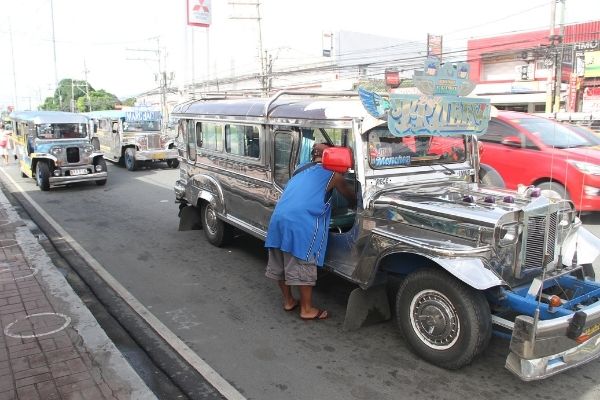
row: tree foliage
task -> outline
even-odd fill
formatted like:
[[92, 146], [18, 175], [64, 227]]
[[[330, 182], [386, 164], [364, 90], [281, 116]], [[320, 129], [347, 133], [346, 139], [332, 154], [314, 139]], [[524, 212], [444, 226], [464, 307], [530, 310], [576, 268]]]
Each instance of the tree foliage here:
[[[122, 104], [116, 96], [104, 90], [95, 90], [90, 84], [85, 81], [66, 79], [60, 81], [52, 97], [47, 97], [44, 102], [40, 107], [41, 110], [58, 111], [71, 111], [72, 100], [76, 111], [83, 112], [97, 110], [106, 110], [115, 109], [116, 105]], [[89, 94], [89, 105], [86, 93], [86, 89]]]

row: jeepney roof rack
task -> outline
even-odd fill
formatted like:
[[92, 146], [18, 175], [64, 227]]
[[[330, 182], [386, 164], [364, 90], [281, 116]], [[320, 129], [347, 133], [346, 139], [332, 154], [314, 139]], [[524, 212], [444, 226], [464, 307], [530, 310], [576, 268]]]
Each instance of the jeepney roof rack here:
[[358, 93], [354, 91], [341, 92], [325, 91], [316, 91], [294, 90], [281, 90], [276, 93], [272, 96], [269, 99], [265, 104], [264, 109], [264, 116], [268, 118], [272, 106], [277, 99], [284, 95], [297, 96], [309, 96], [316, 97], [314, 96], [331, 97], [354, 97], [358, 96]]

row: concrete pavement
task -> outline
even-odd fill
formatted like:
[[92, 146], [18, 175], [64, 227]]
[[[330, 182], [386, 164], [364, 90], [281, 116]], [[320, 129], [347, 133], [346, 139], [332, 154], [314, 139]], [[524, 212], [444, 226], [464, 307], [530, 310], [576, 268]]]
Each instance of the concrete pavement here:
[[55, 266], [31, 232], [0, 190], [0, 399], [44, 399], [157, 399], [132, 368]]

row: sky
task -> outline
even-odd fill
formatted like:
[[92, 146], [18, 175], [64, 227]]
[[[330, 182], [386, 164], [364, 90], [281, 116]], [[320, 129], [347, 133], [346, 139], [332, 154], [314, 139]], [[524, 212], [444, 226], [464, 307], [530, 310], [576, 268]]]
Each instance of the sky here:
[[[0, 110], [16, 103], [18, 109], [34, 109], [55, 91], [56, 82], [65, 79], [87, 80], [95, 90], [103, 89], [123, 99], [158, 87], [155, 79], [158, 72], [163, 71], [173, 77], [172, 84], [179, 86], [207, 78], [220, 78], [260, 72], [257, 7], [237, 3], [250, 3], [258, 0], [211, 0], [212, 23], [209, 29], [186, 26], [186, 0], [0, 0], [0, 47], [2, 51], [0, 66]], [[427, 34], [443, 35], [444, 48], [465, 48], [467, 39], [531, 30], [549, 29], [551, 0], [514, 0], [492, 1], [485, 0], [423, 1], [401, 0], [260, 0], [262, 49], [272, 55], [274, 68], [322, 61], [322, 37], [324, 32], [353, 31], [425, 43]], [[595, 0], [566, 0], [565, 24], [600, 20], [600, 8]]]

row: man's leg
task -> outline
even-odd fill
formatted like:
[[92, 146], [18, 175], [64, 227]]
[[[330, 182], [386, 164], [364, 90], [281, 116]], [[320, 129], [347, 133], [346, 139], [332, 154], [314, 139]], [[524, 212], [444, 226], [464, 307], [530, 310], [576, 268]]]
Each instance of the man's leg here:
[[300, 293], [300, 317], [306, 319], [318, 318], [319, 319], [324, 319], [328, 317], [328, 312], [324, 310], [321, 310], [312, 306], [312, 290], [313, 286], [307, 285], [298, 285]]
[[284, 302], [284, 308], [286, 311], [290, 311], [296, 307], [298, 303], [293, 296], [290, 286], [286, 285], [284, 280], [278, 280], [278, 284], [281, 290]]

